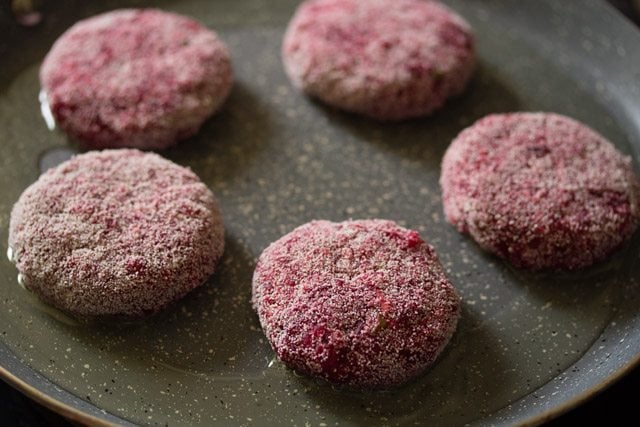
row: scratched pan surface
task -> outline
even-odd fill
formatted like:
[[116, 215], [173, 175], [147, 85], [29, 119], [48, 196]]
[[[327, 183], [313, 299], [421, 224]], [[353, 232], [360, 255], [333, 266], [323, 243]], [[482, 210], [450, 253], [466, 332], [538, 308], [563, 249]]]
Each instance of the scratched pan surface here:
[[[280, 39], [296, 2], [258, 0], [190, 1], [159, 1], [152, 5], [193, 16], [219, 32], [232, 51], [237, 83], [222, 113], [206, 123], [199, 135], [162, 154], [180, 164], [190, 166], [217, 194], [225, 217], [227, 249], [218, 272], [208, 283], [166, 312], [144, 322], [126, 325], [81, 325], [44, 306], [16, 283], [17, 270], [5, 258], [0, 265], [0, 371], [2, 377], [41, 401], [76, 419], [94, 422], [157, 425], [435, 425], [539, 423], [581, 402], [638, 364], [640, 345], [639, 238], [605, 264], [578, 274], [530, 274], [507, 267], [448, 226], [443, 219], [438, 181], [440, 160], [449, 142], [461, 129], [487, 113], [517, 110], [549, 110], [567, 114], [590, 124], [637, 161], [640, 155], [640, 98], [637, 65], [640, 61], [640, 34], [606, 6], [595, 1], [576, 2], [487, 0], [482, 2], [452, 1], [448, 3], [471, 22], [478, 37], [479, 69], [467, 92], [430, 118], [395, 124], [382, 124], [330, 110], [301, 96], [289, 86], [279, 59]], [[422, 378], [398, 390], [383, 392], [353, 392], [295, 375], [275, 360], [249, 304], [250, 282], [255, 260], [267, 244], [303, 222], [318, 218], [336, 219], [384, 217], [419, 230], [437, 249], [463, 299], [463, 316], [456, 336], [437, 364]], [[1, 17], [0, 66], [0, 241], [6, 242], [10, 208], [23, 190], [46, 168], [78, 151], [63, 135], [48, 130], [39, 113], [37, 73], [40, 61], [56, 37], [77, 19], [109, 9], [147, 3], [68, 1], [45, 10], [44, 23], [31, 29], [18, 27], [4, 10]]]

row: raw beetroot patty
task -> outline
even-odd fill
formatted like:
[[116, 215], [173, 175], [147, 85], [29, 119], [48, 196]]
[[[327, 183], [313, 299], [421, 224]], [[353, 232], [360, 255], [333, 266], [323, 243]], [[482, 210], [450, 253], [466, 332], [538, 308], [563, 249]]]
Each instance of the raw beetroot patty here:
[[429, 0], [308, 0], [301, 5], [290, 22], [284, 38], [282, 54], [286, 71], [294, 85], [306, 93], [336, 107], [383, 120], [396, 120], [426, 115], [444, 104], [446, 99], [461, 92], [466, 85], [474, 69], [475, 58], [473, 41], [469, 25], [459, 16], [438, 2]]
[[83, 154], [47, 171], [22, 194], [11, 212], [9, 242], [17, 267], [24, 279], [24, 285], [52, 305], [79, 318], [136, 317], [157, 312], [201, 284], [212, 274], [223, 251], [223, 222], [214, 196], [194, 173], [155, 154], [122, 149]]
[[567, 117], [549, 113], [513, 113], [493, 115], [483, 118], [462, 132], [452, 143], [444, 156], [440, 181], [446, 217], [459, 231], [468, 233], [484, 248], [520, 267], [532, 269], [575, 269], [588, 266], [607, 257], [627, 240], [638, 226], [640, 185], [632, 170], [631, 159], [622, 155], [603, 137], [585, 125]]
[[259, 258], [253, 279], [253, 303], [265, 333], [280, 360], [293, 369], [323, 378], [334, 383], [373, 388], [397, 386], [421, 374], [439, 355], [454, 332], [459, 315], [459, 297], [446, 277], [433, 248], [423, 241], [417, 232], [400, 227], [391, 221], [379, 220], [359, 220], [342, 222], [314, 221], [299, 227], [270, 245]]
[[152, 9], [114, 11], [80, 21], [64, 33], [55, 43], [45, 59], [40, 72], [41, 86], [57, 124], [61, 129], [90, 148], [121, 147], [132, 147], [144, 149], [161, 149], [196, 133], [204, 120], [216, 111], [227, 97], [232, 85], [232, 74], [228, 50], [215, 34], [190, 18]]

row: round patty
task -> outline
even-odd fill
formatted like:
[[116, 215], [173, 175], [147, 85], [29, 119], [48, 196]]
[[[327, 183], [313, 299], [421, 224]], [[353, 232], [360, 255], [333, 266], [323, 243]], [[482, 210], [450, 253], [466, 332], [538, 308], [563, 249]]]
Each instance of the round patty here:
[[270, 245], [259, 258], [253, 278], [253, 303], [265, 333], [280, 360], [293, 369], [323, 378], [331, 382], [359, 387], [382, 388], [399, 385], [421, 374], [438, 356], [453, 334], [459, 316], [460, 304], [458, 295], [446, 276], [433, 248], [423, 241], [417, 232], [400, 227], [391, 221], [377, 220], [336, 222], [314, 221], [299, 227]]
[[446, 218], [462, 232], [469, 233], [482, 247], [520, 267], [532, 269], [578, 269], [604, 259], [623, 244], [636, 229], [639, 217], [640, 184], [632, 169], [630, 158], [622, 155], [603, 137], [582, 123], [560, 115], [547, 113], [512, 113], [487, 116], [466, 129], [452, 142], [443, 159], [440, 181]]
[[129, 147], [144, 149], [157, 149], [164, 148], [196, 133], [204, 120], [218, 110], [230, 92], [233, 78], [228, 50], [215, 34], [190, 18], [153, 9], [129, 9], [110, 12], [77, 22], [57, 40], [46, 57], [40, 71], [41, 87], [57, 125], [71, 136], [90, 148]]
[[222, 219], [214, 196], [194, 173], [155, 154], [122, 149], [79, 155], [46, 172], [22, 194], [11, 212], [9, 242], [14, 260], [27, 288], [55, 307], [80, 318], [136, 317], [155, 313], [203, 283], [213, 272], [224, 248], [224, 231]]
[[290, 22], [285, 35], [282, 54], [286, 71], [294, 85], [306, 93], [336, 107], [382, 120], [396, 120], [426, 115], [444, 104], [446, 99], [461, 92], [472, 75], [475, 63], [474, 46], [469, 25], [459, 16], [438, 2], [427, 0], [308, 0], [301, 5]]

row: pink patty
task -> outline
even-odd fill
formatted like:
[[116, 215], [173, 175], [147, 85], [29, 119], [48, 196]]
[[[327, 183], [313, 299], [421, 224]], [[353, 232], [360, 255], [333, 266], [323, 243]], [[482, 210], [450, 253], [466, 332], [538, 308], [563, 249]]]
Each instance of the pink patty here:
[[253, 303], [265, 333], [279, 358], [291, 368], [337, 383], [361, 387], [387, 387], [401, 384], [422, 373], [431, 365], [447, 343], [455, 330], [460, 308], [457, 293], [446, 277], [433, 248], [423, 241], [417, 232], [399, 227], [391, 221], [377, 220], [361, 220], [342, 222], [314, 221], [301, 226], [270, 245], [260, 256], [253, 278]]
[[27, 287], [51, 304], [73, 315], [84, 318], [103, 317], [136, 317], [156, 312], [203, 283], [212, 273], [223, 251], [224, 241], [223, 222], [213, 195], [194, 173], [155, 154], [145, 154], [136, 150], [108, 150], [80, 155], [46, 172], [21, 195], [11, 214], [9, 241], [18, 269], [23, 276]]
[[308, 0], [300, 6], [290, 23], [284, 38], [283, 57], [286, 71], [294, 84], [308, 94], [336, 107], [384, 120], [396, 120], [426, 115], [442, 105], [446, 99], [461, 92], [466, 85], [474, 69], [474, 47], [469, 25], [459, 16], [437, 2], [428, 0]]
[[462, 232], [467, 232], [484, 248], [508, 260], [516, 266], [534, 269], [575, 269], [588, 266], [607, 257], [627, 240], [638, 226], [640, 185], [632, 170], [630, 158], [625, 157], [600, 135], [585, 125], [564, 116], [546, 113], [514, 113], [485, 117], [461, 133], [452, 143], [445, 155], [442, 164], [441, 184], [446, 218]]
[[195, 134], [204, 120], [216, 111], [227, 97], [232, 85], [232, 74], [228, 50], [215, 34], [190, 18], [153, 9], [113, 11], [78, 22], [58, 39], [45, 59], [40, 72], [41, 85], [55, 119], [60, 128], [89, 147], [97, 148], [114, 147], [131, 147], [147, 149], [159, 149], [173, 144], [178, 140]]

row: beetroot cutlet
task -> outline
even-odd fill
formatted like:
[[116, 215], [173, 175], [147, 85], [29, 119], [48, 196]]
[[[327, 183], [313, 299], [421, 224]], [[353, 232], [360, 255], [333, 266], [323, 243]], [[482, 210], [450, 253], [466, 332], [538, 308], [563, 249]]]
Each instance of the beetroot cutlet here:
[[63, 131], [90, 148], [110, 148], [130, 147], [144, 149], [162, 149], [196, 133], [205, 119], [218, 110], [229, 94], [233, 80], [229, 54], [225, 46], [215, 33], [190, 18], [153, 9], [127, 9], [109, 12], [77, 22], [57, 40], [46, 57], [40, 71], [41, 87], [57, 124]]
[[366, 115], [381, 120], [397, 120], [427, 115], [444, 104], [447, 99], [462, 92], [471, 76], [475, 65], [474, 45], [470, 27], [461, 17], [436, 1], [426, 0], [308, 0], [301, 5], [290, 22], [284, 38], [282, 53], [286, 72], [294, 85], [309, 95], [337, 108]]
[[193, 172], [152, 153], [121, 149], [79, 155], [46, 172], [22, 194], [11, 213], [9, 243], [14, 260], [27, 288], [55, 307], [79, 318], [137, 317], [157, 312], [203, 283], [213, 272], [224, 248], [224, 232], [222, 219], [214, 196]]
[[509, 261], [516, 266], [532, 269], [576, 269], [588, 266], [609, 256], [631, 236], [638, 224], [640, 185], [632, 169], [630, 158], [624, 156], [606, 139], [585, 125], [567, 117], [549, 113], [514, 113], [493, 115], [483, 118], [462, 132], [452, 143], [443, 157], [441, 183], [446, 219], [462, 232], [469, 233], [483, 248]]
[[417, 232], [400, 227], [391, 221], [379, 220], [362, 220], [337, 223], [326, 221], [314, 221], [298, 227], [266, 248], [258, 260], [253, 279], [253, 303], [264, 331], [279, 359], [291, 368], [339, 384], [369, 388], [384, 388], [400, 385], [421, 374], [433, 363], [450, 339], [456, 327], [460, 308], [459, 296], [448, 280], [433, 248], [421, 239]]

